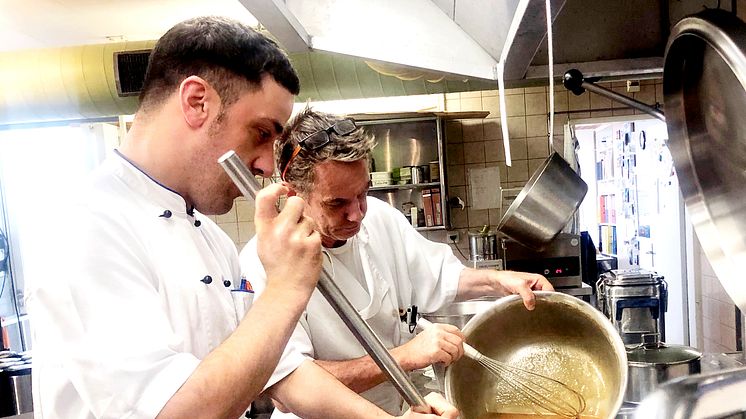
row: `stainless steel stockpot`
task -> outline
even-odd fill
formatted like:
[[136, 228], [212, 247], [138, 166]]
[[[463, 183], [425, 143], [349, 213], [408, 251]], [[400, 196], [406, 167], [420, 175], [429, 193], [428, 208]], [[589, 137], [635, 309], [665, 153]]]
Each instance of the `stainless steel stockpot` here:
[[701, 369], [700, 361], [702, 354], [694, 349], [689, 347], [678, 345], [670, 345], [657, 342], [655, 343], [644, 343], [627, 349], [628, 367], [628, 382], [625, 394], [624, 401], [634, 403], [638, 403], [661, 384], [674, 378], [700, 373]]

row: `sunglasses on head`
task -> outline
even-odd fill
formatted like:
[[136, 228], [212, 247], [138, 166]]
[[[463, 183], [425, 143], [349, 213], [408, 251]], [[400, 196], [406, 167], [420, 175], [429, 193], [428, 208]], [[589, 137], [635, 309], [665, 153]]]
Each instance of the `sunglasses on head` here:
[[280, 162], [281, 180], [286, 181], [285, 176], [291, 162], [298, 154], [302, 148], [311, 151], [319, 149], [323, 147], [329, 143], [331, 139], [330, 135], [332, 132], [341, 136], [345, 136], [350, 134], [358, 128], [353, 119], [344, 119], [337, 122], [328, 128], [317, 131], [303, 138], [295, 146], [289, 141], [283, 148], [280, 157]]

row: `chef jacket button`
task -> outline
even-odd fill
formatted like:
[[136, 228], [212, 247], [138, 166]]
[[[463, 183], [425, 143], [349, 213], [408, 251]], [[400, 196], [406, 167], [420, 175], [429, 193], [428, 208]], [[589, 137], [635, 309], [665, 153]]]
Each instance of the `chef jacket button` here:
[[201, 279], [201, 283], [202, 282], [205, 284], [210, 284], [212, 281], [212, 277], [208, 275], [205, 276], [205, 277]]
[[158, 217], [169, 218], [172, 216], [172, 212], [170, 210], [166, 210]]
[[227, 280], [225, 280], [224, 279], [223, 284], [226, 287], [230, 287], [231, 285], [231, 281]]
[[196, 227], [200, 227], [201, 223], [201, 221], [199, 220], [195, 220], [194, 225]]

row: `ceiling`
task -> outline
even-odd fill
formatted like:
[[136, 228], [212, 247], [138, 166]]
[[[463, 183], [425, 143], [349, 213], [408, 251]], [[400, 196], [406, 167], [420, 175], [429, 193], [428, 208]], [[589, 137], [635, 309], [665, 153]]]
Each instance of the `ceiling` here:
[[128, 41], [153, 40], [158, 38], [173, 25], [183, 20], [200, 15], [221, 15], [230, 16], [255, 27], [258, 22], [238, 0], [31, 0], [0, 0], [0, 40], [0, 51], [6, 51]]
[[[7, 51], [156, 39], [177, 22], [199, 15], [227, 15], [256, 27], [257, 21], [249, 10], [257, 12], [273, 7], [311, 8], [315, 6], [346, 4], [335, 0], [260, 0], [0, 0], [0, 52]], [[558, 14], [554, 23], [554, 54], [555, 76], [570, 68], [578, 68], [588, 76], [606, 77], [619, 76], [660, 76], [665, 44], [670, 27], [684, 15], [720, 5], [729, 10], [745, 0], [612, 0], [551, 0], [558, 5], [555, 10]], [[508, 66], [517, 62], [515, 75], [506, 73], [506, 79], [526, 83], [535, 82], [545, 83], [547, 75], [544, 9], [536, 8], [534, 15], [526, 14], [519, 33], [532, 35], [529, 43], [521, 43], [521, 36], [516, 37], [507, 60]], [[455, 23], [481, 44], [478, 28], [470, 28], [468, 24], [480, 20], [468, 14], [467, 4], [486, 15], [499, 17], [506, 13], [492, 10], [507, 0], [491, 0], [475, 4], [468, 0], [418, 0], [420, 4], [436, 7], [432, 16], [446, 19], [451, 26]], [[411, 66], [447, 72], [424, 59], [413, 59], [412, 48], [427, 44], [428, 37], [416, 36], [409, 42], [410, 54], [389, 61]], [[464, 62], [463, 48], [443, 48], [443, 42], [429, 54], [449, 62]], [[356, 0], [358, 5], [389, 4], [391, 8], [403, 4], [394, 0]], [[256, 15], [264, 16], [262, 24], [283, 42], [283, 36], [262, 13]], [[444, 25], [433, 25], [431, 20], [424, 19], [422, 28], [435, 27], [427, 30], [431, 34], [443, 31]], [[357, 56], [361, 48], [354, 44], [346, 50], [330, 51]], [[527, 0], [534, 4], [543, 5], [543, 1]], [[315, 33], [314, 38], [317, 44], [322, 38]], [[335, 40], [347, 38], [336, 33]], [[445, 53], [461, 55], [459, 59]], [[394, 37], [394, 44], [403, 39]], [[374, 34], [382, 32], [376, 27]], [[462, 71], [453, 74], [470, 74]], [[746, 8], [742, 3], [741, 12]]]

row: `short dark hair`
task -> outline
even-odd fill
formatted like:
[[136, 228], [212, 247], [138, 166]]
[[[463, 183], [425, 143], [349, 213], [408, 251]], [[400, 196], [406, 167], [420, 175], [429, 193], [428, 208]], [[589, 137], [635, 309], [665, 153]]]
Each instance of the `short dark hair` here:
[[269, 74], [292, 94], [297, 95], [300, 89], [300, 82], [287, 56], [275, 42], [240, 22], [222, 17], [198, 17], [176, 24], [159, 39], [150, 55], [143, 87], [139, 98], [141, 107], [159, 104], [169, 96], [185, 78], [195, 75], [207, 80], [221, 97], [222, 106], [226, 107], [237, 100], [242, 87], [256, 88], [260, 85], [262, 76]]

